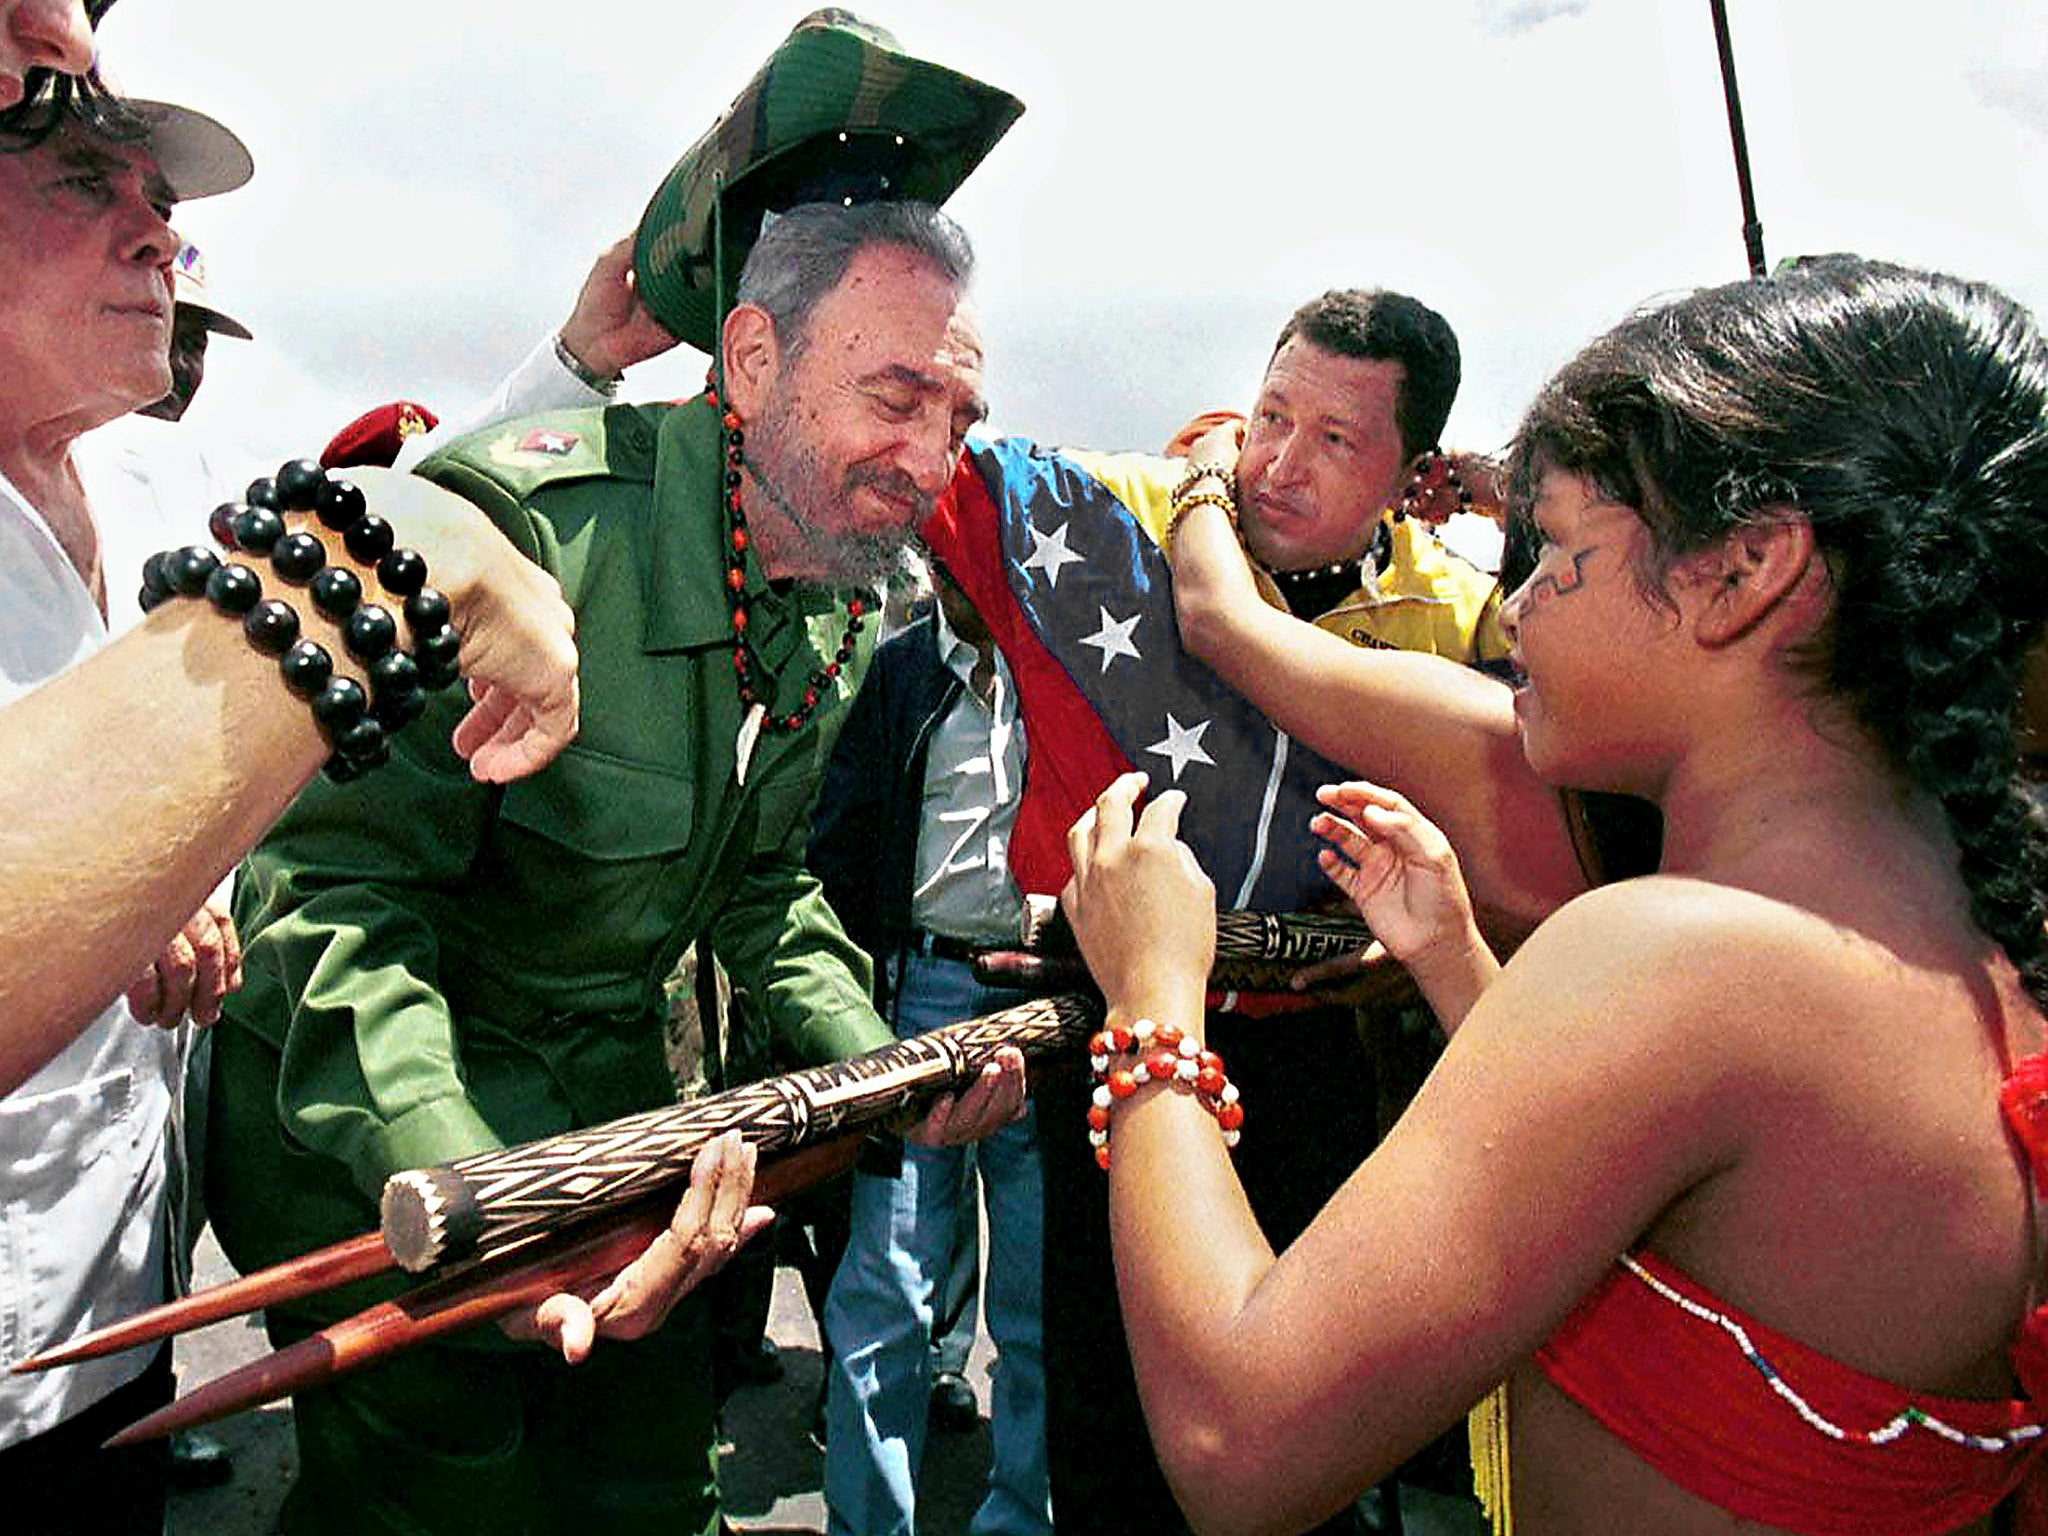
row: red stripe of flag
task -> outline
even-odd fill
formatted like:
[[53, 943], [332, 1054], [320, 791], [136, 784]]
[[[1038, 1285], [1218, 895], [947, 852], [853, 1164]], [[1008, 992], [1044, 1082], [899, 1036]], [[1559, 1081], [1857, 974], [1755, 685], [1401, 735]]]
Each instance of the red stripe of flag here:
[[922, 531], [927, 545], [967, 595], [1010, 666], [1025, 727], [1028, 758], [1026, 780], [1008, 852], [1012, 872], [1023, 892], [1057, 895], [1071, 875], [1066, 831], [1113, 779], [1133, 767], [1110, 738], [1094, 710], [1024, 619], [1005, 575], [998, 511], [972, 459], [964, 455], [948, 488]]

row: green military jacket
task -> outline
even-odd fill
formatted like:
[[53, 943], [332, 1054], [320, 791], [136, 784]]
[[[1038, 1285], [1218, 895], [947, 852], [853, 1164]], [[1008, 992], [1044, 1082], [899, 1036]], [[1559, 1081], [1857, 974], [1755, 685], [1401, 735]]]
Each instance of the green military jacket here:
[[[734, 770], [742, 713], [735, 686], [719, 497], [723, 446], [714, 413], [701, 400], [674, 407], [617, 407], [544, 416], [484, 430], [427, 459], [418, 472], [472, 499], [522, 550], [557, 577], [577, 619], [583, 714], [579, 738], [544, 772], [502, 788], [474, 783], [448, 743], [466, 701], [453, 688], [397, 739], [391, 765], [348, 787], [315, 780], [249, 860], [237, 888], [236, 915], [246, 946], [246, 984], [228, 1007], [228, 1026], [257, 1036], [223, 1059], [274, 1066], [275, 1083], [219, 1082], [245, 1112], [273, 1091], [283, 1144], [268, 1173], [215, 1168], [228, 1190], [265, 1203], [295, 1184], [300, 1152], [341, 1162], [357, 1192], [372, 1199], [390, 1173], [648, 1108], [674, 1097], [661, 1046], [662, 983], [689, 942], [704, 938], [796, 1061], [832, 1060], [891, 1040], [869, 1002], [869, 970], [802, 865], [811, 805], [847, 702], [871, 652], [872, 630], [810, 724], [794, 734], [763, 732], [742, 788]], [[846, 611], [830, 593], [772, 589], [749, 553], [747, 579], [758, 686], [786, 714], [840, 643]]]

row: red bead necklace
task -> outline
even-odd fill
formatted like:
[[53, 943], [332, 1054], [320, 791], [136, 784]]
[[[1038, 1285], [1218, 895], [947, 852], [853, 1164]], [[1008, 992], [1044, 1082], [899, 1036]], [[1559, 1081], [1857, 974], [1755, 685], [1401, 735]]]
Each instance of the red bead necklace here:
[[[771, 714], [753, 687], [754, 658], [748, 636], [749, 606], [745, 591], [745, 557], [750, 541], [742, 498], [744, 436], [740, 416], [730, 408], [722, 410], [721, 423], [725, 441], [724, 493], [728, 564], [726, 581], [733, 635], [733, 661], [739, 698], [751, 717], [758, 710], [762, 728], [789, 734], [798, 731], [808, 722], [855, 653], [857, 636], [864, 627], [865, 602], [857, 596], [847, 600], [848, 621], [834, 658], [812, 674], [803, 691], [799, 707], [781, 716]], [[707, 384], [706, 398], [714, 410], [722, 408], [715, 387]]]
[[1452, 460], [1437, 444], [1418, 458], [1413, 474], [1394, 513], [1395, 521], [1401, 521], [1412, 515], [1419, 520], [1433, 525], [1443, 523], [1451, 514], [1430, 517], [1422, 511], [1427, 489], [1426, 480], [1434, 472], [1440, 472], [1446, 485], [1455, 497], [1454, 513], [1469, 513], [1472, 509], [1473, 496]]

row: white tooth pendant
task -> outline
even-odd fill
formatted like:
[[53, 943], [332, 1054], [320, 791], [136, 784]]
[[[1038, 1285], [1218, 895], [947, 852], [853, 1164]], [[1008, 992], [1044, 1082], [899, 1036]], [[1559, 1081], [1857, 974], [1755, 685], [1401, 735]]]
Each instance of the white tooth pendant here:
[[736, 781], [742, 788], [746, 783], [748, 770], [754, 749], [766, 720], [766, 707], [758, 701], [749, 707], [737, 733], [735, 745], [736, 761], [735, 765]]

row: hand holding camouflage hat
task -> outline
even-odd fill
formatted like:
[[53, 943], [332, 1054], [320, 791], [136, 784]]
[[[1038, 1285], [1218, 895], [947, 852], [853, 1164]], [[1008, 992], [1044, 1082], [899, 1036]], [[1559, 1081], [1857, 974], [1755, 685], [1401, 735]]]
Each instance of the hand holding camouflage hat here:
[[671, 333], [708, 353], [712, 349], [729, 287], [760, 231], [764, 214], [809, 201], [946, 200], [1022, 113], [1023, 103], [999, 89], [903, 52], [890, 33], [836, 7], [814, 12], [802, 19], [720, 118], [674, 165], [642, 216], [635, 242], [635, 274], [642, 302]]

